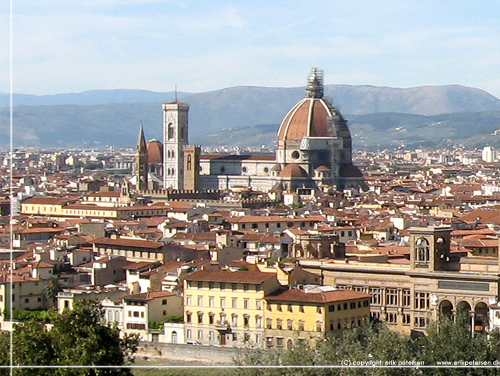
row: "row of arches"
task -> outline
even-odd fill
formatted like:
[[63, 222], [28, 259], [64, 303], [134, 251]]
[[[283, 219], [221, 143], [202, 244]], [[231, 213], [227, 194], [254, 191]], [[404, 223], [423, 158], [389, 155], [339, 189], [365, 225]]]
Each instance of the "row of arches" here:
[[484, 331], [489, 323], [489, 308], [487, 304], [483, 302], [478, 302], [473, 309], [469, 302], [465, 301], [460, 301], [454, 307], [453, 303], [448, 300], [442, 300], [439, 305], [439, 313], [451, 319], [452, 319], [457, 312], [461, 311], [465, 311], [471, 318], [471, 323], [475, 331]]

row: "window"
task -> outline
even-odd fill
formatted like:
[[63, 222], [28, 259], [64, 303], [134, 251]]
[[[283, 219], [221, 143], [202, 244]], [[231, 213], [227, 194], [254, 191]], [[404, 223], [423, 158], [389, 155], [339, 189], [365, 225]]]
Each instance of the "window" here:
[[395, 313], [388, 313], [388, 320], [387, 320], [389, 324], [396, 324], [397, 322], [397, 314]]
[[249, 327], [249, 323], [250, 317], [249, 315], [245, 315], [243, 316], [244, 322], [244, 327], [247, 328]]
[[402, 321], [404, 326], [405, 325], [410, 325], [410, 314], [403, 314]]
[[328, 310], [330, 312], [334, 312], [335, 310], [335, 305], [329, 305]]
[[198, 332], [197, 339], [199, 340], [203, 340], [203, 330], [198, 330]]
[[237, 289], [237, 284], [236, 283], [232, 283], [231, 285], [232, 291], [236, 291]]
[[134, 317], [138, 318], [139, 316], [139, 312], [137, 311], [133, 311], [133, 317]]
[[321, 332], [322, 330], [322, 322], [318, 321], [317, 323], [316, 321], [316, 331]]
[[245, 309], [249, 309], [249, 299], [246, 299], [245, 297], [244, 302], [243, 308]]
[[391, 306], [397, 306], [398, 304], [398, 293], [397, 289], [389, 288], [386, 291], [386, 305]]
[[262, 304], [261, 305], [261, 300], [256, 300], [256, 308], [257, 310], [261, 310]]
[[260, 285], [256, 285], [256, 291], [259, 292], [262, 290], [262, 286]]
[[348, 303], [343, 303], [343, 309], [346, 310], [348, 309]]
[[303, 331], [304, 329], [304, 322], [303, 320], [299, 320], [298, 325], [298, 330]]
[[411, 296], [410, 289], [403, 289], [403, 307], [410, 307], [411, 301]]
[[167, 300], [165, 299], [162, 300], [162, 305], [167, 305]]
[[416, 292], [415, 295], [415, 309], [420, 309], [425, 310], [429, 309], [430, 305], [430, 293], [420, 292]]
[[266, 328], [268, 329], [272, 329], [272, 320], [271, 318], [267, 318], [266, 321]]
[[299, 312], [304, 313], [304, 306], [303, 305], [299, 305]]
[[234, 327], [238, 326], [237, 325], [238, 319], [237, 321], [238, 316], [236, 314], [232, 314], [231, 317], [231, 321], [232, 319], [231, 325]]
[[209, 290], [213, 290], [214, 286], [214, 282], [209, 282], [208, 285]]
[[287, 322], [287, 329], [289, 330], [293, 330], [293, 321], [292, 319], [288, 319]]
[[209, 298], [209, 307], [214, 307], [214, 298], [215, 297], [211, 296]]
[[316, 310], [318, 311], [316, 312], [321, 314], [322, 312], [322, 311], [321, 307], [318, 306]]
[[189, 294], [187, 297], [186, 295], [186, 305], [192, 305], [192, 298]]
[[237, 298], [232, 298], [232, 308], [237, 308]]
[[226, 298], [222, 297], [220, 299], [220, 306], [221, 308], [225, 308], [225, 299]]
[[256, 316], [256, 328], [260, 329], [262, 326], [262, 317], [260, 316]]
[[211, 312], [209, 314], [209, 324], [213, 325], [215, 321], [215, 314]]
[[187, 329], [186, 331], [186, 335], [187, 339], [191, 339], [192, 338], [192, 334], [191, 329]]
[[276, 339], [276, 343], [277, 347], [283, 347], [284, 345], [284, 338], [280, 337], [277, 337]]
[[369, 288], [369, 293], [372, 297], [372, 301], [371, 303], [375, 305], [380, 305], [381, 303], [381, 292], [380, 288]]
[[203, 287], [203, 282], [197, 282], [197, 287], [198, 289], [202, 289]]
[[277, 319], [276, 322], [276, 327], [278, 330], [282, 330], [282, 325], [283, 321], [281, 319]]
[[425, 263], [429, 261], [429, 243], [427, 239], [423, 238], [418, 238], [415, 244], [415, 246], [416, 258], [418, 262], [422, 262]]
[[415, 327], [424, 328], [426, 327], [426, 318], [424, 317], [417, 317], [419, 316], [415, 317], [414, 324]]
[[215, 337], [214, 335], [214, 331], [209, 331], [209, 340], [212, 341], [213, 341]]
[[249, 291], [249, 284], [243, 284], [243, 290], [246, 291], [244, 292]]
[[288, 304], [288, 312], [293, 312], [292, 304]]
[[192, 321], [192, 313], [190, 312], [186, 312], [186, 321], [187, 323], [191, 323]]
[[281, 312], [282, 311], [282, 307], [281, 304], [278, 303], [277, 306], [277, 311]]
[[267, 309], [268, 311], [272, 311], [272, 304], [268, 303], [267, 304]]
[[273, 346], [273, 337], [266, 337], [266, 346], [269, 348]]
[[225, 283], [221, 282], [220, 285], [220, 289], [221, 291], [225, 290]]
[[198, 306], [201, 307], [203, 306], [203, 296], [198, 296]]
[[198, 320], [198, 324], [202, 324], [203, 322], [203, 312], [198, 312], [197, 314]]

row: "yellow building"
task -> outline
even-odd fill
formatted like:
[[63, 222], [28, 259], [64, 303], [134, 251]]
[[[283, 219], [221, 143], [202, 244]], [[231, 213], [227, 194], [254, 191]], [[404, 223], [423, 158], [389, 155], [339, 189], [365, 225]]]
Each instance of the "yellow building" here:
[[291, 346], [298, 341], [310, 341], [319, 335], [323, 338], [325, 334], [339, 335], [346, 327], [365, 325], [369, 318], [369, 307], [370, 295], [347, 290], [335, 291], [331, 288], [318, 286], [299, 289], [288, 289], [281, 286], [277, 279], [276, 273], [265, 273], [258, 271], [215, 271], [203, 270], [186, 275], [184, 285], [184, 315], [186, 340], [208, 345], [235, 346], [278, 347]]
[[187, 341], [194, 340], [206, 345], [240, 346], [247, 344], [261, 344], [264, 337], [264, 297], [280, 287], [275, 274], [256, 271], [222, 271], [202, 270], [185, 276], [184, 285], [184, 309], [185, 337]]
[[3, 315], [5, 311], [9, 311], [11, 303], [14, 310], [22, 309], [27, 310], [43, 309], [48, 307], [48, 303], [44, 297], [44, 291], [45, 281], [39, 279], [23, 276], [14, 275], [11, 286], [9, 275], [2, 275], [0, 278], [0, 315]]
[[347, 328], [366, 325], [370, 318], [370, 295], [364, 293], [348, 290], [337, 290], [328, 286], [305, 286], [304, 288], [286, 289], [280, 289], [265, 297], [266, 302], [265, 321], [265, 345], [269, 348], [274, 347], [281, 348], [285, 347], [291, 349], [295, 343], [306, 341], [312, 345], [317, 338], [323, 338], [327, 335], [340, 336], [342, 331]]

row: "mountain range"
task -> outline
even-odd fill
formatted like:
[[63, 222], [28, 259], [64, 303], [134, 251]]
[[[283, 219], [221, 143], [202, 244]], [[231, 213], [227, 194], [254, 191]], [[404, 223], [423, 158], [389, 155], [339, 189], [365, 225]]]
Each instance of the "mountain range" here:
[[[494, 134], [500, 127], [500, 100], [480, 89], [454, 85], [396, 88], [356, 85], [325, 85], [325, 94], [344, 115], [349, 122], [355, 148], [366, 149], [390, 147], [402, 145], [433, 148], [460, 143], [469, 146], [479, 146], [500, 142]], [[37, 96], [18, 94], [13, 94], [13, 138], [15, 146], [66, 147], [135, 146], [139, 125], [143, 123], [147, 139], [162, 139], [162, 104], [174, 100], [174, 92], [154, 92], [142, 90], [97, 90], [88, 92]], [[279, 124], [290, 108], [304, 96], [304, 88], [233, 87], [219, 90], [201, 93], [177, 93], [178, 100], [190, 104], [190, 142], [206, 146], [222, 145], [255, 146], [265, 145], [272, 146]], [[0, 124], [9, 124], [9, 94], [0, 94]], [[8, 127], [2, 126], [0, 130], [0, 147], [7, 147], [9, 136]]]

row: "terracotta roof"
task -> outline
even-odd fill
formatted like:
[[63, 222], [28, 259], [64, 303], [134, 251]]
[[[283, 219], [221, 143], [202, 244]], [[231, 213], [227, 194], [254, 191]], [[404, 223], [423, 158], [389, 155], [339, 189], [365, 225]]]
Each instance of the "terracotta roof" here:
[[292, 177], [296, 177], [305, 178], [309, 177], [308, 173], [299, 165], [294, 163], [291, 163], [286, 165], [280, 173], [279, 176], [280, 177], [288, 178]]
[[163, 247], [163, 243], [148, 241], [146, 240], [132, 239], [116, 238], [118, 239], [104, 238], [97, 238], [91, 243], [98, 245], [122, 246], [138, 248], [155, 249], [159, 249]]
[[371, 295], [355, 291], [349, 290], [321, 291], [316, 292], [316, 291], [307, 292], [301, 289], [290, 289], [284, 290], [280, 289], [266, 296], [265, 299], [269, 301], [292, 302], [315, 303], [326, 303], [360, 299], [366, 299], [371, 297]]
[[153, 140], [146, 143], [146, 146], [148, 154], [148, 163], [151, 164], [159, 164], [163, 162], [163, 145], [160, 141], [154, 140]]
[[141, 300], [145, 301], [152, 300], [157, 298], [161, 298], [175, 296], [177, 295], [169, 291], [152, 291], [154, 292], [149, 292], [134, 294], [122, 297], [124, 301], [130, 300]]
[[211, 281], [224, 282], [237, 283], [260, 284], [269, 279], [270, 278], [277, 278], [274, 274], [259, 272], [261, 271], [234, 271], [236, 272], [225, 271], [201, 270], [190, 274], [185, 277], [186, 280], [197, 281]]
[[26, 200], [22, 202], [22, 204], [26, 204], [45, 205], [63, 205], [67, 204], [70, 200], [62, 198], [56, 197], [34, 197]]
[[281, 124], [278, 133], [278, 141], [297, 140], [301, 140], [305, 137], [331, 137], [328, 131], [328, 123], [327, 119], [333, 115], [327, 103], [321, 98], [304, 98], [295, 105], [288, 113]]

